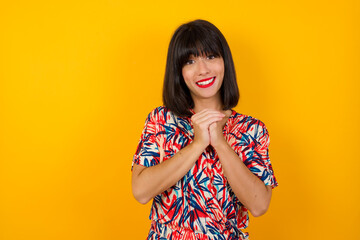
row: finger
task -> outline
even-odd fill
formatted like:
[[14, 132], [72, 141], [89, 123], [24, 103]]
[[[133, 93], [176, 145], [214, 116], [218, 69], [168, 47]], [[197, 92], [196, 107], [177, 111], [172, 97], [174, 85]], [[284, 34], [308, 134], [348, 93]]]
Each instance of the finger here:
[[197, 125], [202, 127], [203, 128], [208, 128], [212, 123], [219, 122], [224, 118], [220, 116], [212, 116], [205, 118], [201, 119], [201, 121], [197, 122]]
[[208, 128], [208, 127], [211, 123], [219, 121], [219, 122], [224, 118], [220, 116], [213, 116], [211, 117], [203, 118], [203, 119], [195, 121], [194, 123], [193, 121], [193, 125], [196, 127], [204, 128]]
[[198, 124], [204, 121], [207, 121], [205, 120], [213, 117], [221, 118], [225, 117], [225, 115], [219, 112], [214, 111], [212, 112], [207, 112], [203, 114], [199, 114], [199, 115], [192, 118], [192, 121]]
[[222, 118], [226, 116], [220, 112], [214, 111], [210, 111], [212, 112], [206, 112], [205, 114], [201, 114], [201, 115], [195, 117], [194, 120], [200, 122], [206, 119], [214, 117], [220, 117]]
[[215, 129], [216, 129], [217, 123], [218, 122], [215, 122], [209, 125], [209, 130], [210, 132]]
[[195, 114], [190, 118], [193, 120], [195, 120], [203, 117], [208, 115], [209, 114], [217, 114], [223, 116], [224, 116], [226, 115], [221, 112], [215, 110], [205, 109], [203, 110], [202, 111]]

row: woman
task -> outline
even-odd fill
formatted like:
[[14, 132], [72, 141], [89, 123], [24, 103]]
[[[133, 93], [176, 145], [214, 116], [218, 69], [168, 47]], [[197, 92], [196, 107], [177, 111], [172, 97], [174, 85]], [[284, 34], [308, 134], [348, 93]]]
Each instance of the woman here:
[[139, 202], [144, 204], [153, 199], [150, 217], [152, 221], [148, 239], [248, 239], [248, 234], [241, 231], [248, 225], [248, 209], [255, 217], [265, 213], [269, 206], [273, 187], [277, 186], [268, 154], [269, 136], [265, 125], [257, 119], [230, 110], [237, 105], [239, 95], [231, 52], [225, 38], [215, 26], [205, 20], [196, 20], [180, 26], [175, 32], [169, 44], [163, 93], [164, 106], [154, 109], [147, 118], [138, 147], [133, 159], [132, 178], [132, 187], [134, 196]]

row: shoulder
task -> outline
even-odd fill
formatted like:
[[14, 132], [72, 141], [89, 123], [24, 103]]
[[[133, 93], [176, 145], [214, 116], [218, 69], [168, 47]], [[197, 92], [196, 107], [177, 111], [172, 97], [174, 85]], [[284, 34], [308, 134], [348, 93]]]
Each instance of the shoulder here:
[[167, 108], [163, 106], [161, 106], [154, 108], [148, 115], [148, 117], [152, 118], [150, 117], [160, 116], [164, 115], [168, 110]]
[[234, 128], [241, 131], [242, 133], [246, 133], [251, 135], [255, 138], [259, 137], [261, 135], [267, 135], [268, 133], [267, 129], [264, 123], [260, 120], [254, 117], [248, 115], [237, 113], [237, 112], [233, 110], [233, 113], [231, 117], [232, 128]]
[[160, 133], [162, 134], [167, 133], [174, 134], [180, 131], [182, 134], [189, 135], [192, 129], [191, 123], [190, 122], [190, 118], [184, 117], [180, 117], [163, 105], [152, 110], [148, 115], [145, 125], [149, 128], [155, 133]]
[[175, 114], [166, 107], [164, 106], [159, 106], [154, 109], [148, 114], [147, 121], [149, 121], [155, 123], [165, 123], [169, 121], [174, 120], [178, 118]]

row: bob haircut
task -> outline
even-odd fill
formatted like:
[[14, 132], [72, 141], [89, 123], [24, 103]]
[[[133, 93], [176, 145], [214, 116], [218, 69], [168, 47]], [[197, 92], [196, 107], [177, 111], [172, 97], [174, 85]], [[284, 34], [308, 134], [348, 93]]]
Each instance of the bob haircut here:
[[203, 54], [208, 55], [213, 55], [216, 57], [222, 56], [224, 63], [224, 77], [222, 85], [220, 89], [221, 98], [223, 106], [223, 110], [229, 110], [237, 105], [239, 98], [239, 92], [237, 84], [234, 65], [230, 49], [225, 38], [218, 28], [209, 22], [204, 20], [195, 20], [181, 25], [175, 32], [170, 42], [168, 50], [165, 75], [163, 87], [163, 102], [166, 107], [177, 115], [183, 117], [190, 117], [192, 114], [190, 110], [195, 106], [189, 90], [185, 83], [182, 74], [182, 68], [188, 60], [190, 55], [199, 56]]

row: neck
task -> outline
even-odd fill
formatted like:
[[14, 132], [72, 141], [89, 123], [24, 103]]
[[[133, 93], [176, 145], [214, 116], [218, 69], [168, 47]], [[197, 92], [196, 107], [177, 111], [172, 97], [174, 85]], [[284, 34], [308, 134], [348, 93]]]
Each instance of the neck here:
[[194, 109], [195, 113], [202, 111], [204, 109], [210, 109], [214, 110], [221, 111], [223, 110], [223, 106], [220, 99], [216, 100], [212, 99], [194, 99]]

